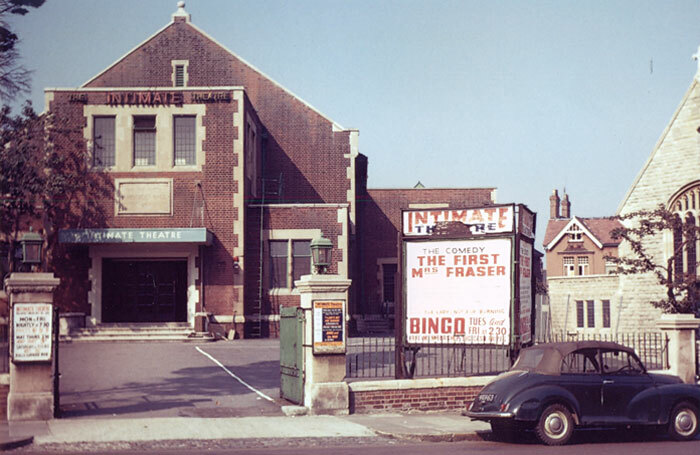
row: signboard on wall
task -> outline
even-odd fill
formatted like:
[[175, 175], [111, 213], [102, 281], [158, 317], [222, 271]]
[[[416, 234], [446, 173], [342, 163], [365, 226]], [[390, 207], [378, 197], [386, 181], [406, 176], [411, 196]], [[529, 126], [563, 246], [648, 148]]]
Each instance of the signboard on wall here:
[[[512, 242], [511, 238], [491, 238], [487, 239], [457, 239], [404, 241], [405, 331], [406, 343], [463, 344], [493, 344], [506, 345], [510, 343], [511, 328], [510, 320], [512, 276], [512, 259], [511, 254]], [[512, 224], [512, 211], [509, 217]]]
[[345, 302], [341, 300], [337, 301], [313, 301], [313, 352], [326, 354], [339, 353], [345, 353], [346, 346], [345, 343]]
[[52, 352], [52, 328], [53, 304], [15, 303], [13, 307], [12, 322], [12, 347], [13, 361], [20, 362], [50, 361]]
[[519, 318], [519, 331], [521, 344], [529, 343], [532, 339], [531, 335], [532, 329], [532, 284], [531, 286], [533, 248], [532, 244], [521, 241], [519, 245]]
[[431, 235], [441, 224], [450, 223], [460, 223], [467, 227], [472, 235], [513, 233], [514, 227], [514, 205], [494, 206], [478, 208], [458, 209], [439, 209], [409, 210], [403, 211], [402, 232], [404, 236], [422, 236]]

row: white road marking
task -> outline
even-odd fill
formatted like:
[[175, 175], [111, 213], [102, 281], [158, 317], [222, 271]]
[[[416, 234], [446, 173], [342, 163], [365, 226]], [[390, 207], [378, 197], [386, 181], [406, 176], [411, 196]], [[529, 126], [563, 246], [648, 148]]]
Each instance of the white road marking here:
[[274, 400], [260, 391], [256, 389], [244, 381], [232, 372], [227, 368], [220, 362], [215, 358], [201, 349], [197, 345], [196, 350], [202, 354], [207, 357], [220, 367], [228, 374], [239, 382], [246, 387], [261, 397], [271, 402], [274, 402]]

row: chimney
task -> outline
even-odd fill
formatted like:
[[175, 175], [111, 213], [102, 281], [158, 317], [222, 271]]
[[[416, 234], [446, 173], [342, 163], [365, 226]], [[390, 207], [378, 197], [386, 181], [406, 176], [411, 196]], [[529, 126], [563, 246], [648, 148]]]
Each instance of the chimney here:
[[568, 194], [564, 193], [561, 203], [561, 217], [566, 219], [570, 219], [571, 217], [571, 204], [568, 197]]
[[557, 219], [561, 216], [559, 216], [560, 199], [556, 189], [554, 189], [552, 194], [549, 199], [550, 201], [550, 219]]

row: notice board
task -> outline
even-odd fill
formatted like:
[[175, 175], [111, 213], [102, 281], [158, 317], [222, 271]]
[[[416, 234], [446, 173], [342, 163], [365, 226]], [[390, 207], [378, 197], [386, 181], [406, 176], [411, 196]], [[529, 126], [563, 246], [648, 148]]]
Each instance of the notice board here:
[[346, 348], [345, 339], [345, 302], [341, 300], [333, 301], [313, 301], [313, 353], [323, 354], [344, 353]]
[[52, 352], [52, 327], [53, 305], [45, 303], [40, 304], [32, 303], [17, 303], [13, 305], [12, 324], [12, 357], [14, 362], [25, 362], [50, 361]]

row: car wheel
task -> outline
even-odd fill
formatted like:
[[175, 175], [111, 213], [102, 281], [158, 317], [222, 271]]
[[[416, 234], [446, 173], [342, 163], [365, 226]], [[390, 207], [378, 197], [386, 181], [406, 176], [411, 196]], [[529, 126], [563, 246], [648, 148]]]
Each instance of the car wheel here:
[[570, 412], [565, 406], [558, 404], [553, 404], [546, 408], [542, 414], [535, 428], [535, 432], [540, 441], [547, 445], [564, 445], [569, 441], [573, 433], [573, 420]]
[[681, 402], [673, 408], [670, 417], [668, 429], [669, 434], [673, 439], [683, 441], [694, 439], [699, 430], [699, 415], [697, 407], [690, 403], [686, 402]]

